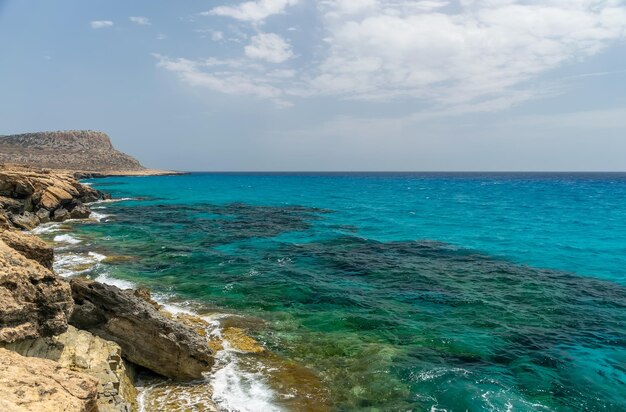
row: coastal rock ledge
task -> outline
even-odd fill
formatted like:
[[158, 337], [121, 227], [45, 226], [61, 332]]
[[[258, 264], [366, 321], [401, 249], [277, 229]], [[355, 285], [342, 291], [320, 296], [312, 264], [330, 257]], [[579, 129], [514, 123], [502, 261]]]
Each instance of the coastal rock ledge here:
[[53, 272], [9, 246], [0, 239], [0, 343], [10, 343], [20, 340], [57, 335], [67, 330], [69, 317], [72, 312], [74, 305], [69, 284], [56, 276]]
[[56, 362], [50, 360], [24, 357], [14, 352], [4, 349], [0, 349], [0, 411], [8, 412], [98, 412], [97, 403], [97, 380], [91, 376], [64, 368]]
[[213, 354], [205, 338], [199, 335], [194, 329], [166, 317], [153, 306], [140, 297], [134, 295], [132, 290], [122, 290], [117, 287], [87, 280], [75, 278], [70, 281], [73, 296], [76, 306], [70, 320], [71, 325], [90, 332], [104, 339], [116, 342], [122, 349], [123, 356], [131, 362], [146, 368], [160, 375], [177, 380], [190, 380], [202, 378], [202, 374], [209, 371], [213, 364]]

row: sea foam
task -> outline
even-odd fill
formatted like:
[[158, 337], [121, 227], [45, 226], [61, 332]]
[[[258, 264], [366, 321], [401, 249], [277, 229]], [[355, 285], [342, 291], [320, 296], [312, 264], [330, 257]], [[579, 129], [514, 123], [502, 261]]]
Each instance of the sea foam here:
[[55, 242], [71, 244], [73, 245], [76, 244], [81, 243], [81, 240], [78, 239], [68, 234], [64, 234], [62, 235], [58, 235], [53, 238]]

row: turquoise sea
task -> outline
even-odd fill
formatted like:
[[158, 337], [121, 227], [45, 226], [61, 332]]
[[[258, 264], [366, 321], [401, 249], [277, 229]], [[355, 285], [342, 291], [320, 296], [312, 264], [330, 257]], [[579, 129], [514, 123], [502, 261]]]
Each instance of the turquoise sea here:
[[270, 351], [265, 355], [234, 354], [222, 359], [211, 378], [215, 391], [211, 397], [225, 410], [450, 411], [626, 411], [626, 174], [455, 174], [438, 173], [338, 174], [206, 174], [160, 177], [115, 177], [88, 181], [92, 186], [125, 200], [93, 205], [100, 222], [66, 224], [42, 229], [43, 235], [57, 242], [57, 271], [66, 276], [81, 274], [123, 286], [148, 286], [160, 301], [176, 308], [214, 315], [218, 326], [237, 325], [263, 344]]

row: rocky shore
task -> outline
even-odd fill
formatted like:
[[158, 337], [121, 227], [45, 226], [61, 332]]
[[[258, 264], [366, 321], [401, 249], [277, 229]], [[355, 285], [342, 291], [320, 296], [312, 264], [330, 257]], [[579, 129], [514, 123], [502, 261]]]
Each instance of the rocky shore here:
[[[137, 410], [136, 370], [149, 370], [157, 377], [181, 381], [201, 379], [212, 368], [215, 348], [220, 346], [205, 333], [208, 326], [204, 320], [188, 315], [179, 318], [162, 310], [151, 298], [147, 291], [122, 290], [116, 287], [81, 278], [63, 279], [52, 271], [53, 249], [42, 240], [24, 231], [46, 222], [88, 218], [91, 213], [88, 204], [108, 196], [77, 181], [71, 173], [12, 166], [0, 166], [0, 411], [132, 412]], [[218, 410], [214, 405], [204, 405], [205, 410]]]

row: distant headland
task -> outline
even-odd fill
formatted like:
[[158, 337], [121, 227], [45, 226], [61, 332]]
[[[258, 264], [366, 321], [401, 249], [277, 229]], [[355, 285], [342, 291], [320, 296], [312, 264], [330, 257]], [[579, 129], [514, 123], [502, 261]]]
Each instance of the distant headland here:
[[69, 131], [56, 131], [38, 132], [0, 136], [0, 163], [16, 164], [60, 170], [71, 171], [82, 177], [116, 175], [147, 175], [176, 174], [177, 172], [149, 169], [145, 167], [135, 158], [115, 149], [108, 135], [102, 132], [89, 130], [73, 130]]

